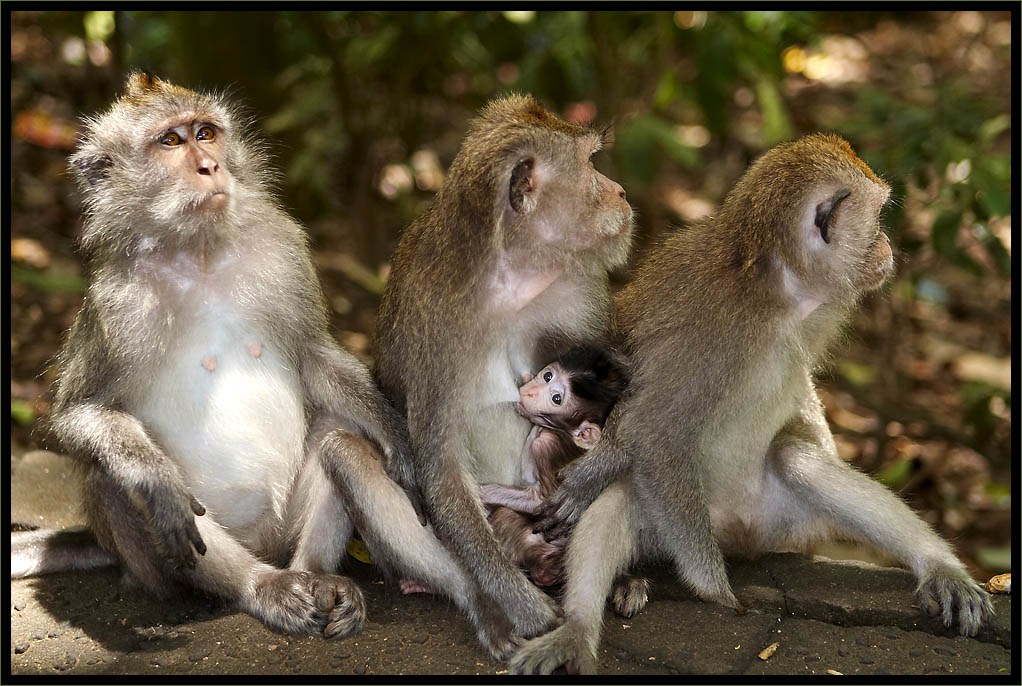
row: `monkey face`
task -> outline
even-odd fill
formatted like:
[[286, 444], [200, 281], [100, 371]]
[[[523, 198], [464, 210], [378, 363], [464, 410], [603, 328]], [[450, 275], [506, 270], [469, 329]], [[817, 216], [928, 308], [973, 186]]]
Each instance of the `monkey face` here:
[[517, 162], [510, 174], [505, 218], [511, 243], [523, 243], [535, 247], [535, 261], [598, 263], [605, 268], [617, 267], [626, 260], [631, 238], [632, 210], [620, 185], [595, 169], [591, 158], [602, 146], [601, 138], [594, 133], [573, 137], [550, 131], [548, 144], [549, 154], [529, 156]]
[[189, 199], [192, 211], [215, 213], [223, 211], [229, 204], [232, 178], [221, 162], [224, 157], [223, 132], [216, 124], [200, 119], [189, 120], [175, 120], [164, 128], [150, 147], [152, 158], [162, 170], [170, 189]]
[[528, 418], [533, 419], [540, 417], [567, 416], [575, 410], [575, 399], [571, 391], [570, 377], [556, 361], [542, 369], [537, 375], [525, 383], [519, 390], [520, 399], [518, 405], [519, 413]]

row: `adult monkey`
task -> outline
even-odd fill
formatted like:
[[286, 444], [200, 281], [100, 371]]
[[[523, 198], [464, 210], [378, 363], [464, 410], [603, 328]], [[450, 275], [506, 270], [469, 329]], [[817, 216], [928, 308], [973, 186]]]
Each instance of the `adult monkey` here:
[[[139, 72], [128, 77], [124, 95], [106, 112], [89, 121], [71, 165], [85, 196], [86, 217], [80, 242], [92, 276], [85, 301], [60, 355], [49, 434], [82, 467], [84, 504], [91, 530], [12, 533], [12, 574], [21, 576], [113, 560], [158, 597], [185, 586], [225, 599], [277, 630], [344, 636], [361, 628], [367, 615], [362, 593], [350, 579], [334, 574], [355, 524], [389, 571], [413, 576], [448, 594], [473, 619], [481, 640], [499, 660], [512, 649], [512, 626], [481, 598], [475, 583], [419, 521], [401, 487], [412, 482], [404, 422], [377, 389], [368, 370], [329, 335], [326, 309], [302, 229], [282, 211], [269, 190], [267, 162], [232, 105], [222, 97], [193, 92]], [[108, 554], [80, 555], [97, 541]]]
[[544, 110], [532, 97], [512, 95], [492, 102], [474, 120], [444, 183], [428, 210], [408, 227], [399, 244], [381, 307], [375, 341], [376, 373], [384, 392], [407, 417], [417, 483], [432, 525], [512, 622], [517, 635], [529, 637], [545, 630], [555, 621], [555, 603], [533, 586], [508, 558], [490, 529], [479, 495], [479, 482], [522, 486], [520, 453], [532, 425], [515, 411], [520, 378], [574, 345], [602, 340], [607, 326], [607, 271], [625, 262], [630, 246], [632, 212], [622, 187], [595, 170], [589, 160], [603, 145], [603, 136], [591, 129], [567, 123]]
[[[836, 136], [814, 135], [772, 149], [755, 162], [727, 197], [718, 215], [674, 234], [650, 256], [618, 298], [619, 322], [632, 363], [631, 391], [615, 406], [597, 446], [567, 468], [561, 490], [548, 502], [547, 519], [536, 528], [555, 532], [578, 518], [566, 555], [565, 625], [526, 644], [513, 658], [512, 670], [548, 672], [564, 663], [586, 672], [594, 671], [604, 604], [613, 577], [638, 557], [665, 557], [702, 598], [739, 609], [724, 569], [722, 550], [747, 553], [798, 548], [837, 535], [868, 542], [909, 566], [918, 578], [917, 594], [924, 603], [938, 605], [948, 626], [956, 613], [961, 634], [973, 634], [992, 611], [992, 604], [945, 542], [883, 485], [849, 467], [839, 458], [810, 374], [860, 296], [879, 287], [894, 268], [890, 246], [878, 222], [890, 189]], [[604, 490], [605, 483], [630, 468], [630, 472]]]

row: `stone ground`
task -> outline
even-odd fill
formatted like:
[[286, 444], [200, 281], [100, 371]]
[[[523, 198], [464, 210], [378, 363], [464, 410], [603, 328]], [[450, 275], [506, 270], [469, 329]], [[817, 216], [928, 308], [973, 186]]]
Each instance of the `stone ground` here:
[[[600, 652], [601, 672], [610, 675], [695, 674], [754, 675], [852, 674], [989, 675], [1013, 682], [1012, 608], [1008, 594], [994, 597], [997, 616], [975, 639], [958, 636], [912, 605], [913, 577], [905, 571], [868, 565], [819, 561], [785, 553], [729, 566], [736, 594], [752, 611], [740, 618], [726, 608], [697, 601], [662, 566], [642, 570], [653, 582], [649, 605], [635, 617], [625, 620], [608, 609]], [[507, 674], [505, 666], [490, 659], [478, 644], [467, 621], [450, 603], [427, 595], [402, 596], [394, 586], [385, 585], [373, 567], [352, 561], [351, 571], [367, 595], [369, 618], [364, 632], [340, 641], [275, 634], [250, 617], [201, 598], [158, 603], [120, 585], [116, 569], [11, 581], [10, 610], [10, 676], [26, 675], [403, 674]], [[76, 488], [66, 458], [39, 450], [12, 460], [11, 521], [46, 526], [66, 526], [78, 523]], [[780, 645], [765, 661], [757, 654], [775, 642]]]

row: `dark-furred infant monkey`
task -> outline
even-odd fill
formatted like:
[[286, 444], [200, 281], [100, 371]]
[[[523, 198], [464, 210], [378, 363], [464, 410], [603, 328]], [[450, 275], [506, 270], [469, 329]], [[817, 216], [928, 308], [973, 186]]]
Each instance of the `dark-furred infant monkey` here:
[[613, 405], [626, 387], [627, 375], [623, 362], [608, 351], [594, 347], [575, 347], [545, 367], [534, 377], [526, 372], [517, 405], [518, 412], [534, 424], [522, 453], [525, 487], [515, 487], [492, 484], [481, 485], [482, 503], [493, 507], [488, 519], [497, 536], [513, 559], [528, 568], [533, 582], [539, 585], [553, 585], [561, 580], [561, 560], [565, 539], [547, 541], [541, 534], [532, 532], [534, 521], [532, 516], [559, 485], [558, 471], [599, 442], [603, 425]]

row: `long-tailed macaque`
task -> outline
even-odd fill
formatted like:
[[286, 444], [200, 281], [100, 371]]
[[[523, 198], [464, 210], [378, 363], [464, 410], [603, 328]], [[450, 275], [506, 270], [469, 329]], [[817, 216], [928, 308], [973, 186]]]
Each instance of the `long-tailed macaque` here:
[[840, 460], [810, 375], [860, 295], [878, 288], [893, 269], [891, 248], [878, 220], [890, 190], [840, 137], [815, 134], [774, 148], [755, 162], [725, 200], [718, 215], [674, 234], [652, 253], [617, 300], [623, 349], [631, 361], [630, 390], [610, 414], [601, 443], [565, 469], [564, 481], [539, 528], [549, 530], [579, 517], [566, 551], [565, 625], [524, 645], [512, 660], [512, 670], [548, 672], [565, 662], [585, 672], [594, 671], [604, 602], [614, 577], [632, 561], [653, 556], [671, 560], [678, 575], [704, 599], [739, 609], [726, 575], [722, 553], [801, 549], [819, 539], [837, 536], [868, 542], [906, 564], [917, 575], [919, 599], [939, 605], [948, 626], [956, 614], [961, 634], [973, 634], [993, 609], [987, 595], [974, 583], [947, 544], [888, 489]]
[[428, 209], [408, 227], [398, 246], [377, 323], [375, 372], [384, 393], [407, 418], [417, 482], [426, 511], [440, 539], [447, 543], [479, 582], [484, 592], [512, 623], [517, 636], [534, 636], [556, 622], [555, 602], [535, 587], [506, 555], [487, 522], [478, 487], [479, 482], [523, 486], [521, 451], [532, 425], [515, 411], [520, 378], [574, 345], [602, 341], [606, 335], [608, 305], [607, 270], [625, 263], [630, 245], [632, 214], [622, 187], [594, 169], [589, 159], [603, 144], [601, 133], [561, 121], [528, 96], [509, 96], [491, 102], [473, 122], [443, 186]]
[[561, 582], [561, 559], [566, 539], [546, 540], [543, 535], [532, 531], [535, 521], [533, 516], [539, 508], [557, 489], [559, 470], [597, 444], [610, 409], [624, 390], [627, 378], [623, 363], [605, 350], [593, 347], [577, 347], [560, 356], [533, 376], [527, 373], [519, 390], [518, 412], [534, 424], [522, 453], [524, 488], [483, 483], [481, 490], [483, 504], [493, 508], [488, 517], [491, 526], [513, 560], [527, 568], [533, 582], [539, 585], [552, 585]]
[[[70, 165], [84, 194], [86, 217], [80, 243], [92, 274], [85, 301], [61, 352], [48, 435], [81, 466], [84, 503], [91, 533], [128, 574], [160, 597], [184, 586], [230, 601], [276, 630], [343, 636], [361, 628], [366, 612], [362, 593], [350, 579], [334, 574], [355, 524], [381, 562], [443, 590], [470, 614], [484, 643], [499, 660], [512, 650], [512, 627], [498, 611], [490, 612], [471, 578], [419, 520], [402, 487], [414, 487], [404, 421], [380, 394], [368, 370], [330, 337], [324, 299], [312, 265], [304, 231], [281, 210], [269, 190], [267, 160], [233, 107], [221, 97], [193, 92], [139, 72], [128, 77], [124, 95], [106, 112], [90, 120]], [[12, 535], [12, 571], [42, 573], [68, 559], [59, 552], [69, 533]]]

